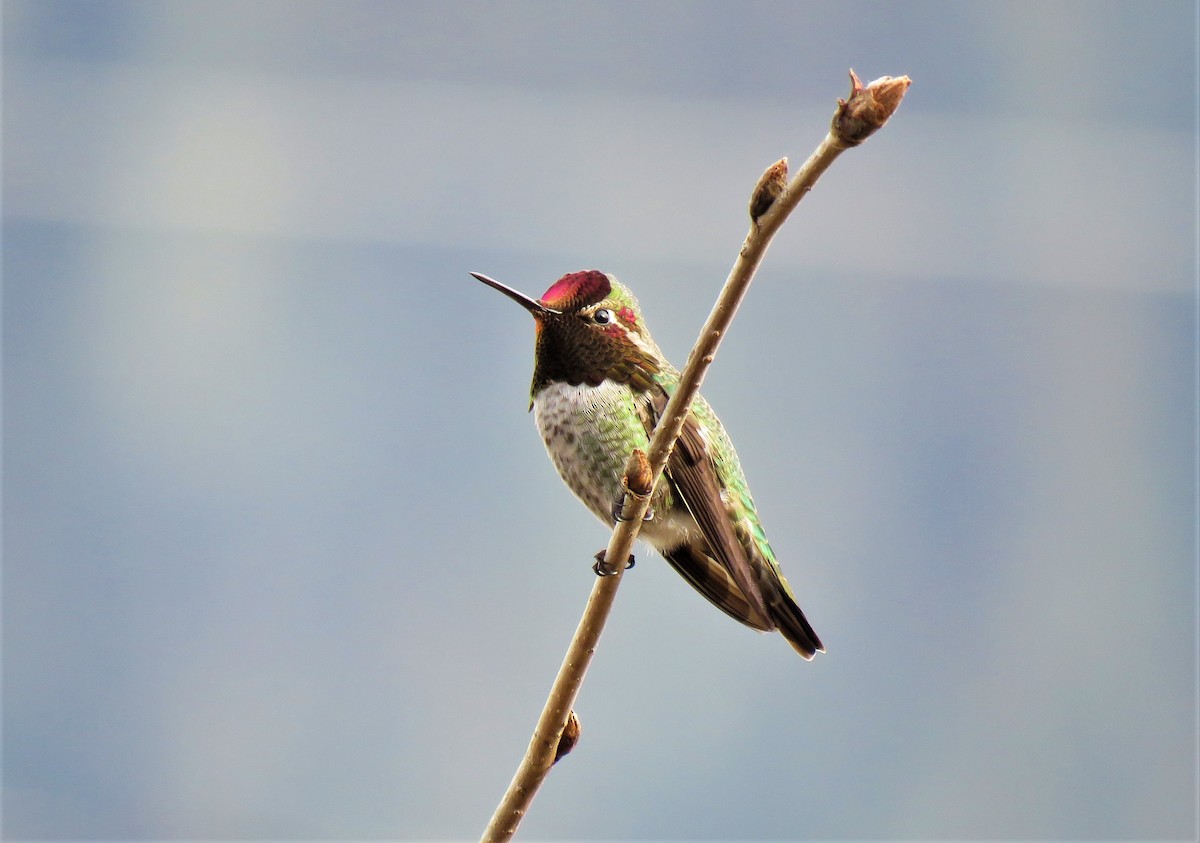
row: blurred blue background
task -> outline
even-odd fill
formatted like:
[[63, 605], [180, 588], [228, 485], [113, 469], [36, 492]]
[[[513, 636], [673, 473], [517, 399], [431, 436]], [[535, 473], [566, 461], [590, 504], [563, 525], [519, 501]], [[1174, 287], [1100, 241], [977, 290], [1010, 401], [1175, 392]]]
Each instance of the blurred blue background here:
[[583, 742], [551, 775], [521, 830], [525, 839], [1192, 838], [1196, 836], [1196, 11], [1193, 3], [344, 3], [340, 2], [5, 2], [3, 22], [3, 829], [8, 838], [474, 838], [510, 780], [592, 583], [591, 558], [608, 534], [559, 483], [526, 412], [532, 320], [466, 274], [481, 270], [537, 296], [563, 272], [597, 266], [635, 289], [662, 348], [681, 365], [747, 230], [746, 199], [764, 167], [786, 154], [797, 167], [822, 137], [852, 65], [864, 79], [908, 73], [915, 83], [891, 125], [836, 163], [778, 236], [704, 388], [736, 442], [773, 544], [829, 654], [804, 664], [780, 637], [754, 635], [710, 607], [645, 547], [624, 587], [579, 702]]

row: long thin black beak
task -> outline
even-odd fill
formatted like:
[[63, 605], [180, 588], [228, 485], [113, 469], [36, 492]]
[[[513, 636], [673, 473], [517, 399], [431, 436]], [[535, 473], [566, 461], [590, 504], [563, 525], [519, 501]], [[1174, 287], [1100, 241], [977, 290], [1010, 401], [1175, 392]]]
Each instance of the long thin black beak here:
[[561, 312], [551, 309], [522, 293], [498, 281], [480, 273], [470, 272], [472, 276], [483, 283], [499, 291], [523, 306], [528, 311], [533, 314], [561, 315]]

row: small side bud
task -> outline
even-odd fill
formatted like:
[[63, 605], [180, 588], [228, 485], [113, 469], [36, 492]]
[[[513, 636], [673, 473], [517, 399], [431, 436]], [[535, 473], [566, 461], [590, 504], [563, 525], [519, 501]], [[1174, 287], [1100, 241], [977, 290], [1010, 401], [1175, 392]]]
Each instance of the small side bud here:
[[885, 124], [897, 109], [911, 82], [909, 77], [881, 77], [864, 86], [851, 68], [851, 92], [848, 100], [840, 99], [831, 126], [831, 133], [842, 144], [847, 147], [859, 145]]
[[581, 725], [575, 712], [571, 709], [556, 748], [555, 757], [552, 764], [557, 763], [561, 758], [570, 753], [578, 742], [581, 732]]
[[767, 168], [754, 187], [749, 206], [749, 210], [752, 221], [756, 223], [773, 205], [783, 193], [787, 185], [788, 169], [788, 162], [786, 156]]
[[640, 498], [648, 497], [652, 491], [652, 477], [648, 460], [645, 453], [639, 449], [634, 449], [627, 463], [623, 480], [623, 484], [630, 493]]

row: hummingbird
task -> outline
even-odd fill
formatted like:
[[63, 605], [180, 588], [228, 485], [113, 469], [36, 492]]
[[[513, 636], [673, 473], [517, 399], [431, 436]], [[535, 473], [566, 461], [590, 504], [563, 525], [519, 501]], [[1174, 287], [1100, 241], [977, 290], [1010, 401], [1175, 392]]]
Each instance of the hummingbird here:
[[[648, 332], [636, 297], [611, 274], [589, 269], [564, 275], [536, 300], [481, 273], [472, 276], [522, 305], [535, 319], [535, 359], [529, 406], [549, 455], [565, 484], [609, 528], [620, 515], [624, 492], [622, 480], [629, 455], [636, 448], [647, 451], [650, 437], [680, 379], [680, 372], [669, 363]], [[640, 534], [705, 598], [737, 621], [762, 632], [778, 630], [806, 661], [825, 649], [798, 604], [766, 538], [737, 455], [719, 419], [702, 396], [695, 397], [680, 436], [656, 487]], [[604, 560], [598, 555], [597, 574], [605, 574]]]

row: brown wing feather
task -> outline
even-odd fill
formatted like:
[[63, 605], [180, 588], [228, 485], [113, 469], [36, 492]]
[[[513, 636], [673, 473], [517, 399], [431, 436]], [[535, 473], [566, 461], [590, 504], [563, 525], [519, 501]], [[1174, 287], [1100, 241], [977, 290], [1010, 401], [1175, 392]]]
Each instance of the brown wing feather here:
[[[673, 553], [668, 559], [675, 568], [711, 601], [740, 620], [767, 632], [775, 628], [747, 552], [736, 534], [721, 493], [721, 486], [701, 430], [693, 415], [689, 413], [679, 440], [668, 461], [665, 474], [701, 529], [712, 557], [718, 562], [729, 581], [723, 583], [715, 571], [700, 570], [705, 567], [694, 552], [685, 554]], [[660, 388], [650, 391], [655, 424], [667, 402], [666, 393]], [[738, 601], [734, 596], [730, 586], [736, 587]]]

